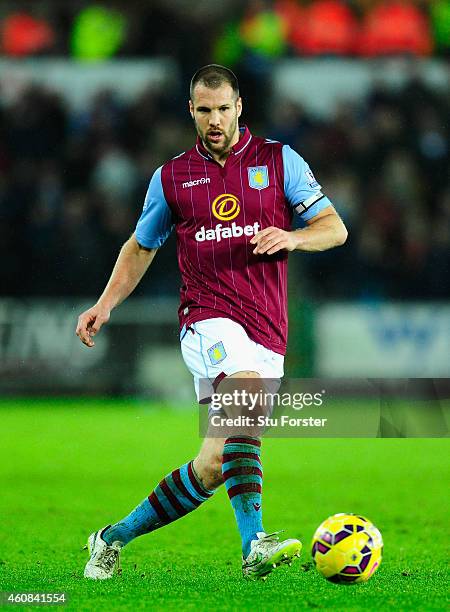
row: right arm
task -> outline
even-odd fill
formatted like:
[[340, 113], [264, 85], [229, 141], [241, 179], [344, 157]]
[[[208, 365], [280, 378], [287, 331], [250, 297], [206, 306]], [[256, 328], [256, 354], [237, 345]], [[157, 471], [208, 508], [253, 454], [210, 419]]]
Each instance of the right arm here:
[[94, 347], [93, 337], [99, 330], [103, 324], [108, 322], [112, 310], [129, 296], [138, 284], [152, 261], [158, 248], [163, 244], [172, 230], [173, 224], [171, 209], [165, 199], [162, 185], [161, 168], [158, 168], [152, 176], [146, 196], [142, 213], [136, 227], [135, 232], [123, 246], [121, 250], [108, 283], [103, 293], [95, 305], [80, 315], [75, 333], [87, 347]]
[[157, 248], [146, 248], [140, 245], [133, 234], [127, 242], [122, 247], [108, 283], [96, 304], [79, 316], [76, 333], [82, 342], [89, 347], [94, 347], [93, 336], [98, 332], [103, 324], [108, 322], [112, 310], [129, 296], [138, 284], [154, 258]]

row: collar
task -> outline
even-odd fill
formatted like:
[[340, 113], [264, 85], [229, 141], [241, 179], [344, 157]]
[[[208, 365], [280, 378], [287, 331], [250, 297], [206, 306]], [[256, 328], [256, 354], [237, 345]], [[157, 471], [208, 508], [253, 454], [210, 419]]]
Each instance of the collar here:
[[[232, 148], [231, 146], [230, 155], [238, 155], [244, 151], [252, 139], [252, 135], [250, 131], [246, 125], [239, 127], [240, 134], [240, 138], [236, 144]], [[199, 136], [197, 136], [196, 147], [197, 152], [203, 157], [209, 160], [214, 159], [204, 146], [202, 141]]]

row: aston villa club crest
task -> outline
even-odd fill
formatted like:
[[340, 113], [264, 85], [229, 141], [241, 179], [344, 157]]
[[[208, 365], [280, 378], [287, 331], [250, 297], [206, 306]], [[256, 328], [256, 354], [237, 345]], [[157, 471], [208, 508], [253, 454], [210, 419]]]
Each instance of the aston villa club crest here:
[[260, 190], [264, 189], [269, 186], [269, 181], [268, 166], [257, 166], [255, 167], [249, 167], [248, 172], [249, 186], [255, 189]]
[[225, 359], [227, 355], [222, 340], [209, 348], [207, 351], [209, 357], [212, 365], [216, 365]]

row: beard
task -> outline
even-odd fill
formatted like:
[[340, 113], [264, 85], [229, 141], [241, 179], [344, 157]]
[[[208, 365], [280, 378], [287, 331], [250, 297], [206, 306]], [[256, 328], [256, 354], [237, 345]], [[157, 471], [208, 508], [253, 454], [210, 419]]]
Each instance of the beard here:
[[238, 130], [237, 119], [237, 114], [235, 119], [232, 123], [232, 127], [227, 131], [223, 129], [217, 129], [209, 128], [205, 131], [201, 130], [197, 123], [195, 121], [195, 126], [198, 134], [204, 145], [207, 150], [216, 155], [222, 155], [229, 151], [232, 142]]

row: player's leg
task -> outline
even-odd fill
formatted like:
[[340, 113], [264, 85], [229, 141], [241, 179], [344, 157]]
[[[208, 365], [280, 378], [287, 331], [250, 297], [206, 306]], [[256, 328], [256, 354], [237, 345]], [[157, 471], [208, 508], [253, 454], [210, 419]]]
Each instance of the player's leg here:
[[123, 547], [137, 537], [155, 530], [178, 519], [199, 507], [202, 503], [211, 497], [215, 487], [210, 489], [204, 486], [193, 465], [193, 461], [189, 461], [164, 477], [153, 490], [129, 515], [106, 530], [103, 535], [103, 539], [109, 544], [118, 540]]
[[[251, 542], [258, 539], [257, 534], [264, 532], [262, 517], [262, 483], [263, 477], [261, 455], [261, 442], [253, 430], [245, 428], [225, 440], [222, 461], [222, 471], [224, 483], [234, 512], [242, 543], [242, 552], [244, 559], [248, 556], [251, 546]], [[240, 391], [244, 389], [249, 393], [258, 393], [261, 386], [259, 373], [251, 371], [241, 371], [228, 376], [217, 386], [217, 393], [233, 393], [235, 388]], [[228, 416], [238, 416], [241, 411], [240, 407], [233, 407]]]
[[[194, 461], [195, 472], [206, 488], [214, 489], [224, 482], [233, 508], [242, 543], [242, 551], [244, 559], [249, 555], [251, 548], [251, 541], [258, 541], [258, 534], [265, 534], [262, 519], [262, 466], [260, 454], [261, 444], [259, 437], [255, 437], [254, 431], [248, 430], [243, 430], [242, 434], [231, 436], [227, 438], [217, 437], [209, 437], [205, 439], [198, 455]], [[233, 381], [239, 382], [236, 387], [243, 388], [249, 393], [257, 393], [261, 388], [261, 376], [256, 372], [246, 370], [225, 377], [217, 387], [217, 394], [231, 392], [235, 387]], [[237, 409], [233, 416], [237, 415], [241, 410]]]
[[[199, 507], [202, 503], [211, 497], [215, 488], [221, 484], [220, 453], [215, 472], [213, 458], [216, 453], [217, 440], [212, 444], [203, 444], [205, 449], [199, 463], [200, 475], [196, 472], [194, 461], [190, 461], [170, 473], [160, 481], [153, 491], [129, 514], [118, 522], [91, 535], [88, 542], [90, 557], [85, 569], [85, 577], [96, 579], [105, 579], [113, 576], [118, 566], [120, 549], [137, 537], [149, 533], [182, 517]], [[208, 456], [212, 463], [207, 467], [206, 460]], [[223, 446], [223, 441], [218, 446], [219, 452]]]
[[[204, 486], [212, 486], [218, 476], [218, 452], [223, 441], [222, 464], [222, 477], [225, 483], [241, 537], [244, 560], [243, 567], [244, 575], [264, 576], [273, 569], [273, 564], [290, 560], [300, 549], [301, 543], [289, 540], [279, 543], [277, 536], [265, 534], [262, 519], [262, 468], [260, 452], [261, 445], [258, 431], [251, 428], [224, 434], [224, 430], [212, 428], [210, 421], [210, 435], [195, 463], [198, 473], [205, 469], [205, 477], [213, 480], [205, 480]], [[261, 390], [262, 379], [280, 379], [283, 375], [283, 356], [270, 351], [250, 340], [242, 326], [229, 319], [221, 317], [198, 322], [183, 330], [181, 336], [181, 347], [184, 360], [193, 375], [197, 397], [200, 402], [206, 401], [213, 393], [233, 392], [233, 387], [255, 392]], [[227, 416], [239, 416], [240, 407], [226, 408]], [[221, 440], [214, 443], [214, 436]], [[209, 462], [213, 467], [209, 474]], [[228, 436], [224, 441], [222, 435]]]
[[195, 472], [206, 490], [213, 490], [223, 484], [222, 467], [222, 460], [225, 438], [205, 438], [198, 454], [194, 461], [193, 465]]
[[[301, 543], [294, 539], [280, 541], [276, 533], [266, 534], [262, 520], [262, 487], [263, 473], [261, 455], [261, 441], [258, 433], [248, 429], [243, 429], [243, 434], [230, 436], [225, 440], [222, 466], [223, 478], [235, 516], [242, 542], [243, 564], [244, 577], [263, 578], [281, 563], [290, 563], [294, 556], [300, 556]], [[233, 379], [238, 379], [240, 383], [235, 386], [241, 390], [244, 388], [250, 393], [256, 394], [266, 387], [258, 372], [241, 371], [227, 377], [217, 388], [218, 393], [224, 393], [224, 385], [228, 393], [233, 386]], [[261, 406], [261, 413], [266, 414], [268, 406]]]

